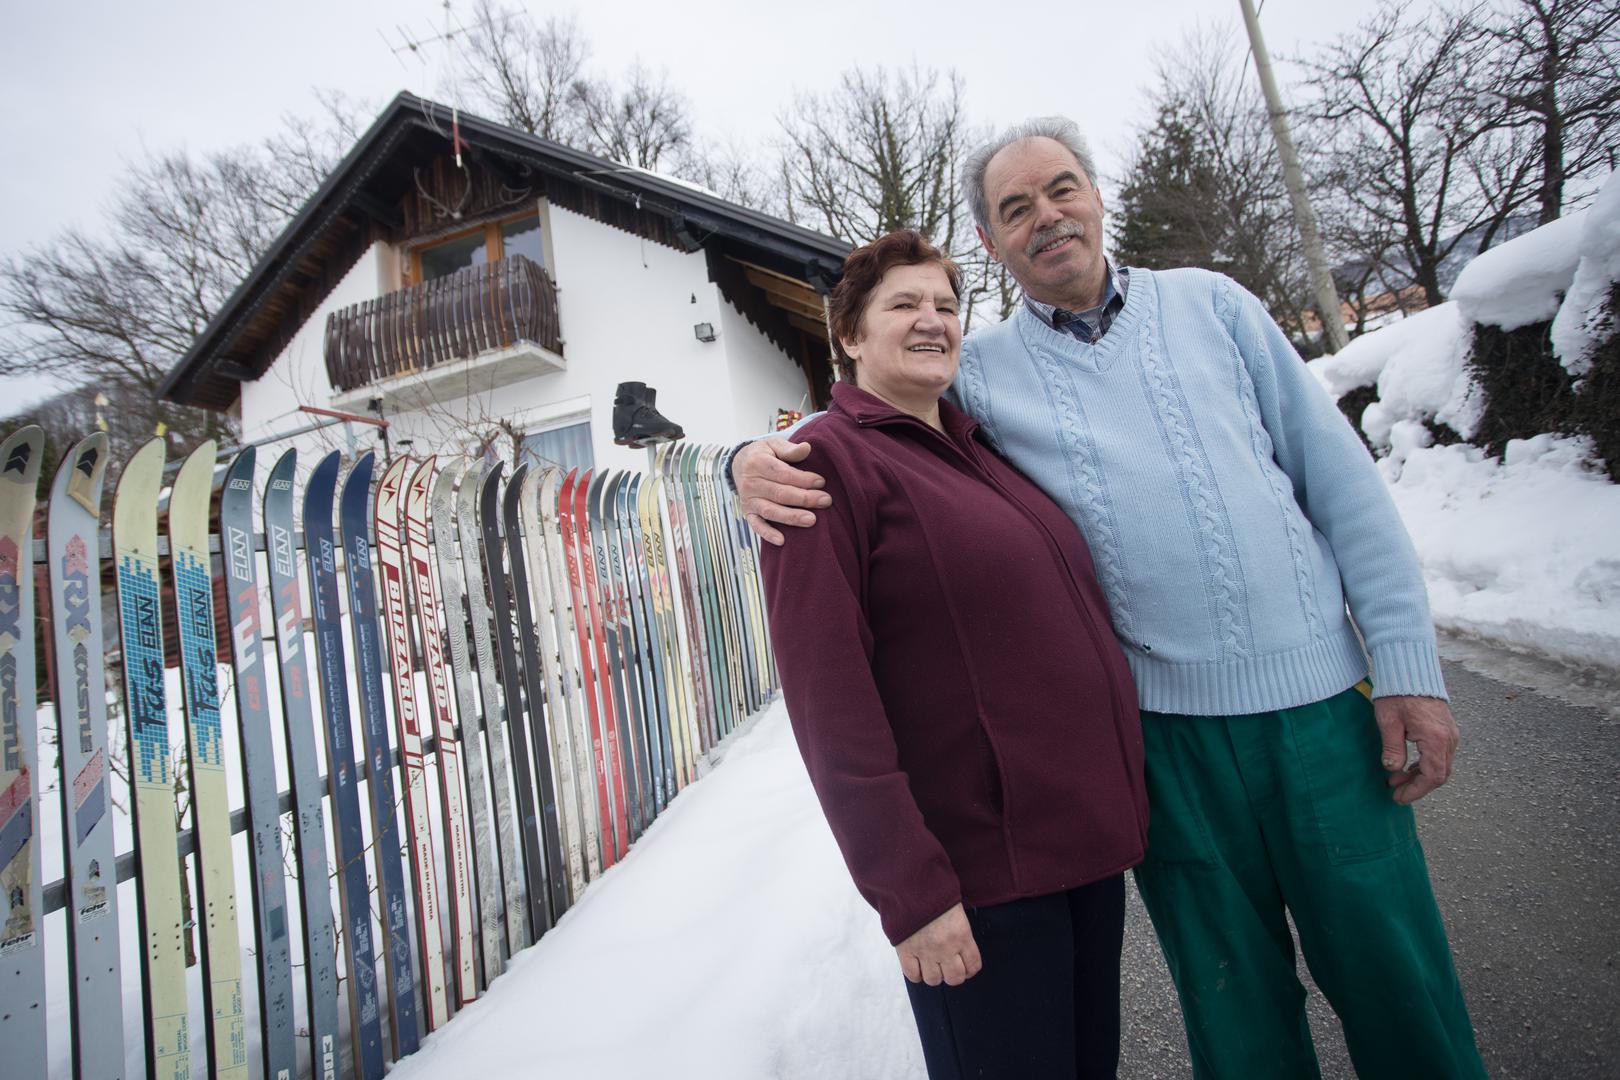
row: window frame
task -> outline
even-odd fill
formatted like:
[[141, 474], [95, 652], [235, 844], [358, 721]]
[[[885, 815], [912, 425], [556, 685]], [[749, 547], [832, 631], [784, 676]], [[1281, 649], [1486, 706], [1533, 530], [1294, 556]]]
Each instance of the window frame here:
[[408, 257], [404, 267], [407, 287], [424, 284], [421, 254], [429, 249], [482, 233], [485, 241], [484, 247], [487, 264], [505, 258], [503, 227], [507, 225], [531, 217], [536, 219], [541, 231], [542, 248], [549, 262], [550, 252], [548, 224], [543, 204], [520, 212], [491, 218], [456, 230], [413, 241], [408, 247]]

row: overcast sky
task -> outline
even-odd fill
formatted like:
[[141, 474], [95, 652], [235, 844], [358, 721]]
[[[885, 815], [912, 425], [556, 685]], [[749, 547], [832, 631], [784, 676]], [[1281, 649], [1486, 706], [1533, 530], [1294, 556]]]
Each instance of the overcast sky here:
[[[6, 167], [0, 170], [0, 253], [43, 244], [68, 225], [95, 229], [124, 163], [151, 152], [184, 147], [199, 153], [264, 137], [287, 115], [315, 115], [314, 88], [334, 88], [379, 108], [401, 89], [444, 100], [445, 47], [398, 59], [389, 45], [433, 36], [444, 28], [444, 5], [432, 0], [296, 0], [247, 4], [226, 0], [75, 0], [25, 4], [17, 0], [0, 17], [0, 140]], [[698, 134], [767, 150], [780, 111], [797, 91], [829, 89], [847, 66], [918, 64], [962, 73], [972, 120], [1000, 124], [1038, 113], [1067, 112], [1089, 130], [1104, 177], [1115, 169], [1130, 141], [1131, 124], [1145, 117], [1138, 92], [1152, 80], [1155, 56], [1201, 22], [1238, 27], [1238, 0], [1126, 0], [1120, 3], [1030, 1], [895, 3], [866, 0], [781, 4], [729, 0], [624, 0], [593, 5], [526, 5], [535, 19], [575, 13], [591, 46], [590, 72], [613, 76], [638, 59], [688, 96]], [[1261, 17], [1273, 57], [1283, 58], [1351, 29], [1374, 10], [1377, 0], [1266, 0]]]

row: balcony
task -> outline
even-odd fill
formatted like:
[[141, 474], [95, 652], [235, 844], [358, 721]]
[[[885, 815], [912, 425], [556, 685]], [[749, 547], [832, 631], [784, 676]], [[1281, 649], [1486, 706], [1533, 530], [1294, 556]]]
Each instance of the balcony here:
[[395, 411], [489, 391], [564, 368], [555, 285], [545, 270], [527, 258], [516, 256], [463, 270], [341, 309], [328, 316], [325, 337], [325, 361], [337, 407], [362, 408], [372, 398], [380, 398]]

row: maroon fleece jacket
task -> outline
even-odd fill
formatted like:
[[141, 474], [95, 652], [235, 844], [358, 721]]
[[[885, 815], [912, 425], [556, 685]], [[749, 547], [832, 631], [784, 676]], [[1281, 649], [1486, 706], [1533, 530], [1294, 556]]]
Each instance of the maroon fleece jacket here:
[[815, 790], [856, 885], [878, 912], [890, 942], [898, 943], [960, 901], [975, 907], [1061, 891], [1110, 876], [1139, 862], [1146, 847], [1147, 814], [1136, 694], [1084, 541], [1075, 526], [1044, 493], [979, 439], [977, 424], [947, 402], [940, 403], [945, 435], [850, 384], [838, 383], [831, 408], [793, 434], [813, 448], [803, 466], [823, 475], [833, 503], [810, 529], [790, 529], [783, 547], [764, 546], [763, 563], [772, 637], [793, 729]]

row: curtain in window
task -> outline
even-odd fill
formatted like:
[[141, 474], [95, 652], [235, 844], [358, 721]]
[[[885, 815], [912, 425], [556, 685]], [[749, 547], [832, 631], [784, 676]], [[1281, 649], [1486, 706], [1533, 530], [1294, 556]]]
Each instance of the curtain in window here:
[[530, 434], [523, 439], [520, 462], [528, 462], [532, 469], [556, 464], [564, 469], [587, 469], [595, 467], [589, 420], [578, 423]]

